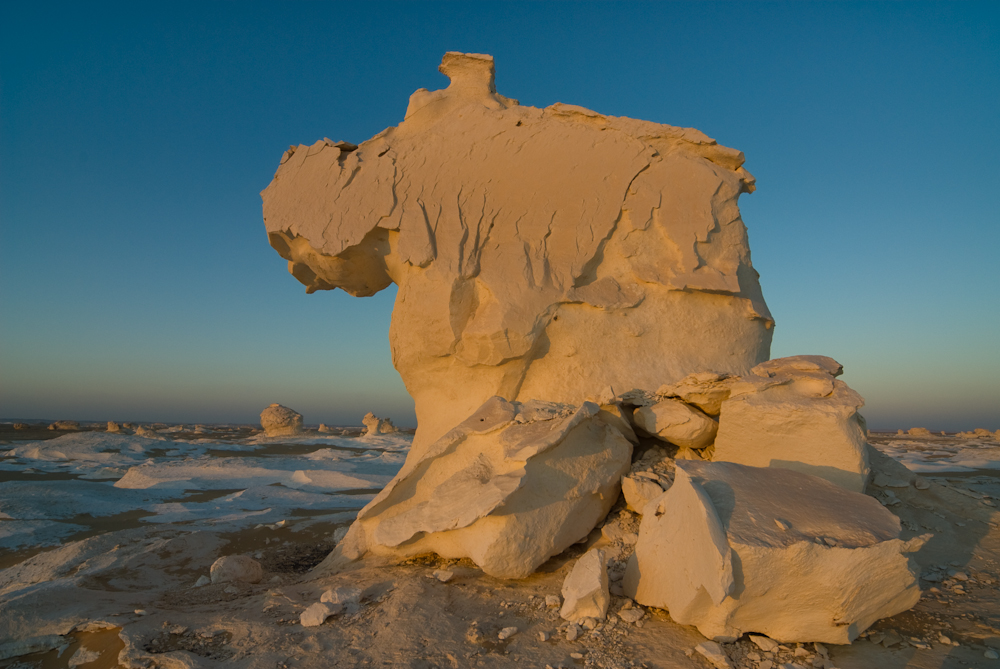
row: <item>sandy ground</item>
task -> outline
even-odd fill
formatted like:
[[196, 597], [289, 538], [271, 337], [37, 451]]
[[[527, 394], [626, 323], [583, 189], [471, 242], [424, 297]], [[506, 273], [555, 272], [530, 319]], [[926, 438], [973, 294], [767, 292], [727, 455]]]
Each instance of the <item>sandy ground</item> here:
[[[592, 630], [570, 628], [544, 600], [557, 594], [575, 558], [596, 542], [608, 543], [599, 530], [522, 581], [501, 581], [485, 575], [470, 562], [428, 558], [393, 566], [357, 563], [348, 571], [331, 575], [321, 561], [332, 546], [331, 528], [318, 523], [303, 531], [264, 528], [225, 535], [183, 531], [175, 527], [130, 526], [90, 536], [19, 560], [0, 571], [0, 624], [10, 637], [35, 639], [36, 646], [7, 647], [0, 667], [410, 667], [628, 667], [667, 668], [712, 666], [691, 649], [705, 639], [694, 629], [673, 623], [665, 611], [647, 608], [639, 622], [628, 623], [616, 614], [633, 603], [615, 596], [608, 619]], [[928, 488], [872, 486], [870, 492], [902, 519], [905, 538], [931, 532], [934, 536], [917, 555], [925, 595], [913, 610], [879, 622], [850, 646], [787, 646], [769, 656], [745, 638], [724, 647], [734, 667], [756, 669], [767, 664], [867, 669], [1000, 667], [984, 653], [1000, 646], [1000, 520], [995, 500], [1000, 499], [1000, 471], [982, 470], [927, 476]], [[236, 553], [256, 554], [268, 572], [261, 584], [192, 586], [218, 556]], [[347, 585], [363, 589], [361, 605], [316, 627], [302, 627], [298, 615], [328, 588]], [[891, 480], [907, 473], [897, 462], [874, 452], [876, 471]], [[633, 529], [639, 520], [619, 502], [607, 519]], [[447, 583], [430, 577], [435, 568], [455, 572]], [[620, 544], [608, 547], [623, 561], [631, 548]], [[501, 641], [500, 629], [516, 627], [517, 633]]]

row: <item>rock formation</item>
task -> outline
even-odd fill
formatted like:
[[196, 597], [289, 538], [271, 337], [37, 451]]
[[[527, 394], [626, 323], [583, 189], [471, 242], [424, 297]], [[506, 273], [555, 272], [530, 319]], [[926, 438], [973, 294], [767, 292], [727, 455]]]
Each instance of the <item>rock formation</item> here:
[[399, 474], [359, 513], [358, 519], [335, 551], [334, 559], [354, 560], [368, 554], [397, 560], [432, 552], [448, 558], [469, 557], [489, 575], [518, 579], [530, 575], [539, 565], [587, 535], [606, 514], [620, 493], [619, 481], [631, 464], [632, 445], [615, 426], [619, 419], [589, 402], [578, 407], [542, 402], [512, 402], [493, 397], [468, 418], [429, 447], [417, 458], [411, 452]]
[[763, 300], [737, 204], [739, 195], [754, 190], [754, 178], [742, 167], [743, 153], [721, 146], [697, 130], [604, 115], [574, 105], [558, 104], [542, 109], [523, 106], [495, 91], [493, 58], [485, 55], [446, 53], [439, 69], [451, 80], [446, 90], [414, 92], [402, 123], [358, 145], [327, 140], [289, 148], [262, 198], [269, 241], [309, 291], [340, 288], [355, 296], [369, 296], [395, 282], [399, 287], [390, 332], [393, 361], [415, 402], [418, 426], [413, 449], [417, 455], [494, 395], [518, 401], [536, 398], [578, 405], [603, 389], [656, 388], [701, 370], [741, 374], [768, 357], [773, 322]]
[[263, 410], [260, 417], [261, 425], [267, 437], [286, 436], [296, 435], [302, 433], [303, 418], [301, 414], [289, 408], [276, 403], [273, 403]]
[[676, 477], [670, 489], [648, 505], [640, 526], [639, 539], [625, 575], [625, 592], [642, 604], [665, 608], [676, 622], [696, 626], [706, 637], [730, 642], [747, 632], [764, 633], [780, 642], [817, 641], [840, 644], [849, 643], [875, 620], [907, 610], [917, 602], [921, 592], [905, 554], [919, 549], [925, 538], [900, 541], [900, 520], [870, 496], [850, 492], [815, 476], [780, 468], [758, 468], [729, 463], [680, 461], [676, 465]]
[[369, 435], [390, 434], [399, 431], [389, 418], [380, 418], [369, 412], [363, 417], [362, 421], [366, 428], [365, 436]]
[[867, 455], [867, 429], [858, 409], [865, 403], [861, 396], [835, 377], [841, 374], [842, 366], [833, 359], [822, 356], [795, 356], [769, 361], [755, 367], [752, 372], [730, 386], [730, 397], [722, 403], [719, 430], [712, 459], [763, 467], [770, 466], [785, 467], [819, 476], [853, 491], [864, 492], [870, 470]]

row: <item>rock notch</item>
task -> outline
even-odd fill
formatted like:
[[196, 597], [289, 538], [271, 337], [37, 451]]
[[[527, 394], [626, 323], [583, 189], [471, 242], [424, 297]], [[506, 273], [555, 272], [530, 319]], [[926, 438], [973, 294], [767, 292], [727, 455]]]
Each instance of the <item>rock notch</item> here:
[[540, 110], [496, 93], [492, 56], [449, 52], [439, 68], [452, 82], [443, 91], [418, 90], [412, 95], [403, 122], [358, 145], [326, 139], [288, 148], [271, 184], [262, 192], [264, 217], [270, 242], [308, 292], [340, 288], [355, 296], [369, 296], [396, 282], [398, 291], [390, 332], [393, 361], [414, 400], [419, 427], [414, 442], [415, 453], [429, 446], [495, 394], [514, 402], [537, 398], [579, 405], [600, 389], [656, 388], [705, 369], [741, 375], [768, 358], [773, 323], [762, 296], [736, 200], [755, 186], [741, 152], [721, 146], [697, 130], [601, 114], [577, 106], [558, 103]]

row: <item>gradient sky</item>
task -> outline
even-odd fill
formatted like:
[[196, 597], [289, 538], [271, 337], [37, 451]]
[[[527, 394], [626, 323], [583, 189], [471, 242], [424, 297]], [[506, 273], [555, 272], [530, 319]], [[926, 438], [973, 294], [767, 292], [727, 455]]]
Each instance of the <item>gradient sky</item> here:
[[1000, 3], [386, 3], [36, 3], [0, 6], [0, 417], [185, 422], [252, 422], [267, 403], [280, 402], [303, 412], [307, 423], [357, 424], [368, 409], [413, 425], [412, 404], [389, 360], [388, 329], [394, 290], [361, 300], [339, 291], [307, 295], [266, 241], [259, 200], [287, 146], [328, 137], [357, 143], [400, 121], [412, 91], [448, 85], [436, 68], [445, 50], [490, 53], [496, 58], [498, 91], [527, 105], [578, 104], [597, 111], [696, 128], [745, 153], [759, 190], [740, 199], [765, 297], [777, 321], [772, 356], [825, 353], [845, 365], [844, 379], [868, 399], [864, 413], [873, 428], [1000, 429], [1000, 57]]

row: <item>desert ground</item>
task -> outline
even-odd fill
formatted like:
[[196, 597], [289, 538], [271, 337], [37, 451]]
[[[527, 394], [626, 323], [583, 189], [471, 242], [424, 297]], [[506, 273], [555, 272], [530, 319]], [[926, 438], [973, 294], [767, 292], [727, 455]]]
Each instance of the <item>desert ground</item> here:
[[[470, 561], [423, 556], [398, 565], [363, 560], [336, 574], [322, 563], [359, 510], [400, 468], [412, 437], [407, 433], [361, 437], [361, 427], [268, 438], [252, 426], [151, 426], [154, 437], [105, 433], [102, 425], [67, 431], [3, 424], [0, 435], [0, 667], [539, 667], [712, 667], [694, 648], [706, 639], [694, 628], [675, 624], [664, 610], [639, 606], [621, 595], [620, 581], [640, 520], [620, 499], [601, 526], [525, 580], [503, 580], [487, 576]], [[995, 648], [1000, 650], [1000, 463], [1000, 445], [994, 436], [871, 433], [873, 477], [867, 491], [901, 519], [904, 539], [926, 533], [934, 535], [914, 557], [921, 573], [921, 601], [911, 610], [876, 623], [850, 645], [792, 644], [761, 647], [747, 637], [721, 645], [731, 666], [747, 669], [829, 667], [865, 669], [998, 667]], [[592, 546], [603, 546], [611, 557], [612, 601], [607, 620], [581, 627], [560, 619], [558, 601], [562, 584], [577, 558]], [[260, 583], [197, 584], [217, 558], [228, 555], [252, 555], [266, 570]], [[329, 589], [358, 588], [361, 597], [318, 626], [303, 627], [299, 617]], [[633, 454], [633, 471], [653, 466], [669, 471], [672, 453], [659, 442], [643, 438]]]

